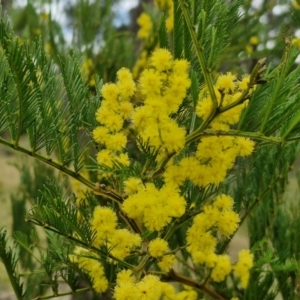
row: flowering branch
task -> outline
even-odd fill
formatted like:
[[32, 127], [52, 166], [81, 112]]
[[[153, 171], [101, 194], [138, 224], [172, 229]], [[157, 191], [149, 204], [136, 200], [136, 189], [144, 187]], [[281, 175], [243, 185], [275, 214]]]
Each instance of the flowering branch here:
[[200, 137], [219, 136], [238, 136], [243, 137], [270, 142], [276, 144], [280, 144], [284, 142], [284, 140], [280, 137], [270, 137], [266, 136], [261, 133], [246, 132], [232, 129], [224, 131], [220, 130], [215, 130], [207, 129], [201, 132], [196, 132], [196, 131], [186, 137], [186, 144], [188, 144], [200, 138]]

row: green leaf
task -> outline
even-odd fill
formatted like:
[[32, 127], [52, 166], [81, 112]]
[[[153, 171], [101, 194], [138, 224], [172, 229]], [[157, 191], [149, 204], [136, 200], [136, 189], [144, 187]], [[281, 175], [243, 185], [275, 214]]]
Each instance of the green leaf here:
[[165, 14], [161, 14], [158, 30], [158, 37], [159, 47], [162, 48], [169, 49], [168, 36], [166, 25], [166, 18]]
[[18, 259], [16, 245], [12, 248], [8, 246], [8, 240], [6, 236], [6, 231], [3, 227], [0, 231], [0, 256], [1, 260], [4, 265], [15, 294], [18, 300], [23, 300], [24, 298], [25, 293], [23, 288], [23, 284], [21, 282], [20, 277], [17, 272], [16, 268], [17, 268]]

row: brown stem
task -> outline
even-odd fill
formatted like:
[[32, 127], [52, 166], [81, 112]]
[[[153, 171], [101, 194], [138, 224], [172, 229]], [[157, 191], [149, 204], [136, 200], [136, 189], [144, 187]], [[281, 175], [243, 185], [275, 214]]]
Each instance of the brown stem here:
[[213, 299], [226, 300], [223, 296], [219, 294], [215, 291], [210, 288], [207, 284], [201, 284], [197, 281], [195, 280], [178, 273], [172, 269], [171, 269], [167, 275], [167, 273], [161, 276], [161, 280], [163, 281], [174, 282], [178, 282], [191, 287], [202, 292], [203, 293], [209, 296]]

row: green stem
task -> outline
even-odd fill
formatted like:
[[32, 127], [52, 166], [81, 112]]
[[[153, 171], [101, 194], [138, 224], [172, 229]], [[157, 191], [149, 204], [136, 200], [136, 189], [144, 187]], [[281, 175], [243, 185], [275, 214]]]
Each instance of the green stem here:
[[202, 137], [217, 136], [238, 136], [243, 137], [270, 142], [277, 144], [283, 143], [285, 141], [281, 138], [273, 137], [269, 137], [261, 134], [261, 133], [246, 132], [230, 129], [232, 130], [228, 130], [224, 131], [206, 129], [205, 131], [199, 132], [196, 131], [186, 137], [186, 144], [190, 143]]
[[183, 259], [177, 256], [176, 255], [176, 260], [177, 260], [187, 268], [191, 271], [195, 273], [199, 272], [193, 267], [189, 265], [186, 261], [186, 260]]
[[34, 274], [45, 274], [46, 271], [43, 269], [39, 270], [35, 270], [31, 272], [29, 272], [19, 273], [20, 278], [21, 277], [30, 276]]
[[18, 300], [22, 300], [24, 299], [23, 294], [22, 296], [19, 292], [19, 286], [17, 286], [15, 279], [15, 274], [11, 272], [11, 270], [6, 267], [6, 264], [4, 264], [4, 266], [6, 270], [6, 272], [8, 276], [14, 292], [16, 297]]
[[179, 221], [173, 223], [173, 224], [169, 229], [163, 238], [163, 239], [167, 241], [167, 240], [171, 238], [176, 230], [177, 229], [183, 225], [183, 224], [187, 222], [195, 216], [199, 214], [200, 212], [198, 211], [196, 212], [191, 213], [193, 214], [188, 214], [184, 216], [185, 217], [180, 220], [177, 220]]
[[49, 299], [59, 297], [61, 296], [72, 295], [79, 293], [85, 292], [90, 290], [92, 288], [87, 287], [85, 288], [83, 288], [68, 292], [61, 293], [45, 296], [39, 296], [33, 299], [34, 300]]
[[110, 258], [123, 265], [130, 269], [134, 269], [136, 267], [126, 262], [121, 260], [106, 252], [99, 250], [99, 248], [89, 245], [88, 245], [82, 241], [70, 235], [65, 234], [51, 226], [52, 225], [45, 224], [41, 222], [35, 218], [31, 217], [27, 218], [25, 221], [30, 222], [35, 225], [42, 227], [47, 230], [51, 231], [63, 237], [76, 243], [89, 250], [92, 250], [99, 254], [101, 257], [105, 259]]
[[52, 167], [53, 167], [63, 173], [79, 181], [88, 187], [92, 189], [96, 188], [95, 187], [93, 183], [80, 175], [80, 174], [75, 172], [68, 168], [58, 163], [54, 162], [51, 158], [47, 158], [43, 156], [36, 153], [34, 153], [20, 146], [16, 145], [13, 144], [1, 138], [0, 139], [0, 144], [6, 145], [7, 146], [18, 152], [20, 152], [32, 157], [42, 162], [47, 164]]
[[20, 300], [24, 299], [24, 295], [23, 287], [20, 282], [19, 276], [16, 271], [17, 263], [15, 255], [12, 250], [10, 246], [8, 249], [8, 241], [6, 237], [7, 231], [3, 228], [1, 229], [0, 230], [0, 262], [2, 262], [4, 266], [10, 282], [11, 284], [16, 297], [16, 299]]
[[201, 284], [197, 281], [176, 272], [172, 269], [171, 269], [169, 273], [163, 273], [160, 275], [162, 281], [173, 282], [178, 282], [191, 287], [197, 290], [214, 299], [222, 300], [226, 300], [224, 297], [213, 290], [205, 284]]
[[22, 243], [18, 240], [15, 239], [16, 242], [25, 250], [34, 258], [41, 264], [42, 264], [41, 260], [34, 254], [32, 250], [31, 250], [27, 247], [26, 246], [26, 245]]
[[53, 161], [51, 158], [47, 158], [43, 156], [26, 149], [18, 145], [9, 142], [1, 138], [0, 139], [0, 144], [2, 144], [11, 148], [15, 151], [25, 154], [34, 158], [50, 166], [71, 177], [80, 182], [89, 188], [92, 189], [95, 194], [100, 195], [105, 198], [118, 202], [119, 200], [123, 198], [115, 192], [113, 193], [112, 191], [108, 190], [99, 190], [96, 184], [90, 181], [74, 171], [73, 171], [65, 166]]
[[160, 175], [161, 172], [169, 161], [176, 153], [177, 152], [172, 152], [162, 159], [158, 165], [158, 167], [148, 174], [147, 174], [143, 180], [145, 182], [149, 181], [156, 177], [158, 176], [156, 175]]
[[142, 232], [142, 231], [135, 219], [132, 219], [126, 216], [126, 213], [125, 215], [121, 209], [119, 212], [120, 219], [121, 217], [130, 229], [131, 227], [131, 230], [138, 234], [141, 234]]
[[151, 257], [149, 254], [146, 254], [140, 262], [138, 266], [136, 266], [133, 268], [132, 269], [133, 272], [138, 273], [142, 271], [144, 267], [148, 262]]

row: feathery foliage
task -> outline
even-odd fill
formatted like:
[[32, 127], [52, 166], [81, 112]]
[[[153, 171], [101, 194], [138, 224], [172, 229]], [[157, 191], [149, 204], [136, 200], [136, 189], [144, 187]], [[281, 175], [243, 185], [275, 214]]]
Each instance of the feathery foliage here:
[[[37, 13], [43, 4], [28, 4], [23, 16], [34, 15], [37, 21], [29, 24], [30, 40], [17, 37], [6, 15], [0, 19], [0, 144], [24, 155], [31, 156], [40, 163], [20, 166], [21, 188], [12, 195], [14, 242], [10, 248], [5, 229], [0, 230], [0, 256], [18, 299], [44, 299], [90, 292], [96, 298], [100, 294], [117, 300], [136, 299], [274, 299], [279, 296], [283, 299], [296, 299], [299, 276], [299, 244], [297, 236], [299, 227], [298, 196], [292, 201], [286, 197], [289, 176], [299, 153], [300, 108], [299, 103], [299, 40], [285, 36], [285, 48], [281, 46], [282, 58], [258, 50], [265, 30], [258, 31], [259, 37], [252, 36], [259, 22], [248, 6], [251, 1], [210, 1], [156, 0], [153, 6], [143, 5], [145, 12], [136, 19], [140, 28], [136, 35], [140, 40], [140, 53], [132, 72], [122, 66], [132, 67], [135, 54], [132, 38], [135, 34], [114, 25], [112, 2], [82, 0], [68, 11], [70, 19], [76, 21], [71, 44], [82, 51], [67, 49], [60, 25], [47, 13], [40, 20]], [[243, 231], [250, 249], [239, 249], [238, 258], [232, 252], [234, 241]], [[258, 19], [266, 15], [267, 9], [265, 2], [257, 13]], [[249, 24], [249, 32], [241, 33], [242, 24]], [[39, 26], [41, 36], [32, 33], [33, 26]], [[61, 283], [68, 285], [68, 292], [61, 292]], [[240, 38], [245, 48], [234, 47]], [[21, 214], [27, 222], [16, 222]], [[20, 266], [23, 272], [24, 280], [17, 273]], [[298, 13], [296, 0], [293, 10]]]

